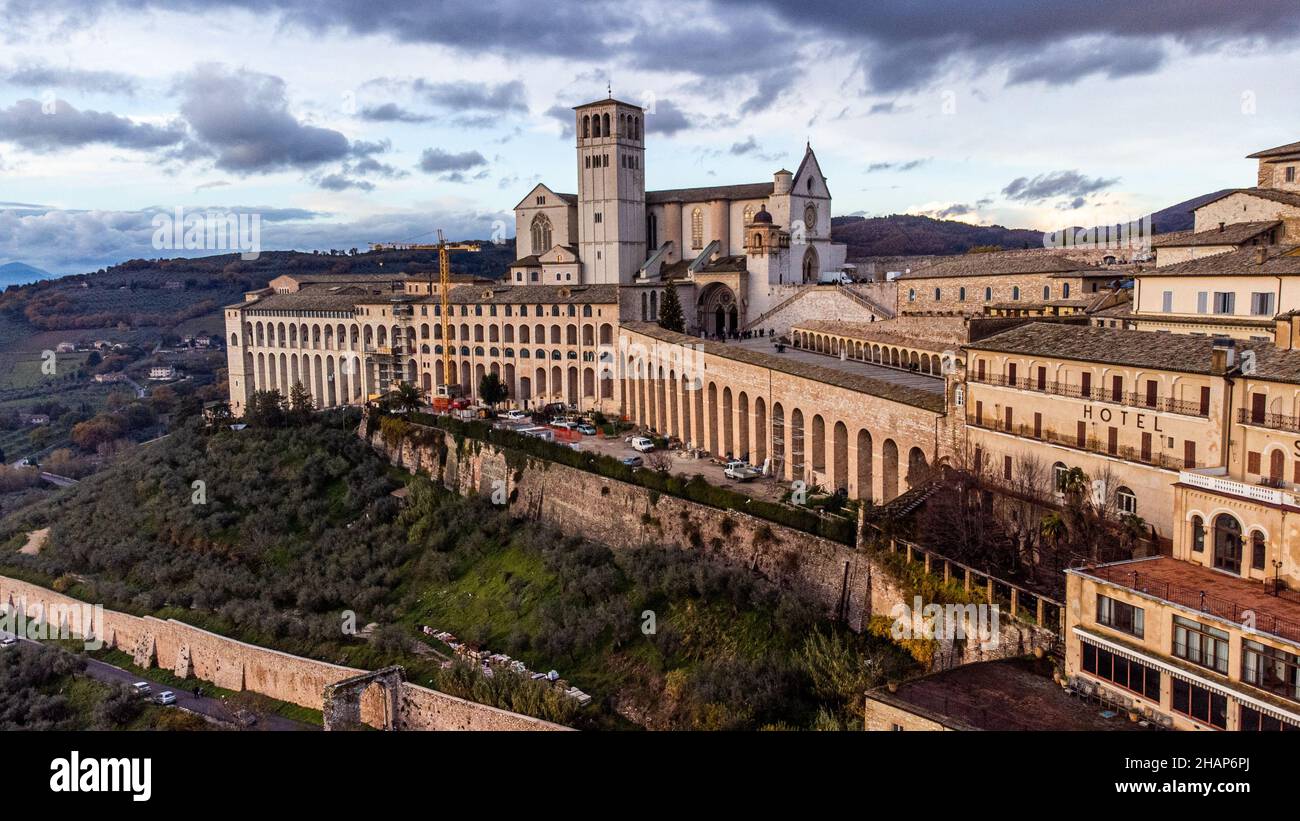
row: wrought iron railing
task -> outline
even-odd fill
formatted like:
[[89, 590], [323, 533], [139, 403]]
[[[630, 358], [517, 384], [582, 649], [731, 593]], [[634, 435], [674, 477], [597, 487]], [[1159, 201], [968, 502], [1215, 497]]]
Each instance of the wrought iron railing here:
[[997, 386], [1040, 392], [1055, 395], [1138, 408], [1145, 408], [1184, 415], [1204, 417], [1208, 416], [1208, 408], [1203, 408], [1200, 402], [1163, 397], [1151, 397], [1146, 394], [1127, 392], [1120, 393], [1091, 386], [1086, 390], [1080, 385], [1050, 380], [1040, 380], [1022, 377], [1013, 378], [1000, 374], [975, 374], [968, 376], [969, 381]]

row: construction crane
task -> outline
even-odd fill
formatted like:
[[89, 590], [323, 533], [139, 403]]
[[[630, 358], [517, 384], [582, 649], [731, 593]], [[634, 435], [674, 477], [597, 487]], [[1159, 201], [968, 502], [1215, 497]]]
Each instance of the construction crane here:
[[[386, 243], [370, 243], [371, 251], [408, 250], [437, 250], [439, 257], [439, 275], [442, 345], [443, 349], [442, 358], [444, 382], [436, 388], [438, 397], [449, 399], [455, 394], [454, 388], [457, 383], [457, 375], [452, 367], [450, 337], [450, 312], [449, 297], [451, 273], [449, 253], [453, 251], [481, 252], [481, 244], [477, 242], [462, 242], [452, 243], [445, 240], [443, 231], [438, 229], [438, 244]], [[433, 279], [430, 271], [429, 292], [433, 293]]]

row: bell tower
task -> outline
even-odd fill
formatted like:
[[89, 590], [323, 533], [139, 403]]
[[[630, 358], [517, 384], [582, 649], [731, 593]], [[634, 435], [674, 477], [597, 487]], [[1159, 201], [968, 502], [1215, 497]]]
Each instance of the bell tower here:
[[646, 259], [645, 185], [644, 168], [644, 113], [641, 107], [610, 98], [575, 107], [578, 174], [578, 231], [584, 283], [607, 284], [629, 284]]

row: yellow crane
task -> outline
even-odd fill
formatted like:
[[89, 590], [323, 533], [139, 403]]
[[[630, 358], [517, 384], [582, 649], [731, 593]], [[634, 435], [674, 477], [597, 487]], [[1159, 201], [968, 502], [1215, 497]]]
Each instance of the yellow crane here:
[[[446, 242], [442, 230], [438, 229], [438, 244], [380, 243], [370, 243], [371, 251], [404, 250], [437, 250], [439, 257], [439, 276], [442, 343], [443, 351], [442, 356], [444, 383], [436, 388], [439, 396], [450, 398], [456, 393], [453, 389], [457, 383], [457, 375], [452, 366], [452, 347], [450, 343], [450, 312], [449, 297], [451, 274], [449, 255], [451, 251], [481, 252], [481, 244], [477, 242]], [[431, 274], [429, 284], [431, 294], [433, 290], [433, 282]]]

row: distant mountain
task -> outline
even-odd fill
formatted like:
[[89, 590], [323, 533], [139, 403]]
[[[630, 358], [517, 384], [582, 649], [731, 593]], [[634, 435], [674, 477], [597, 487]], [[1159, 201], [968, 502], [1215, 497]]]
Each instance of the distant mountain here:
[[[864, 257], [960, 254], [976, 247], [996, 247], [1008, 250], [1044, 247], [1042, 230], [1007, 228], [999, 225], [985, 226], [915, 215], [892, 215], [887, 217], [835, 217], [832, 221], [832, 240], [848, 245], [848, 258], [855, 259]], [[1227, 189], [1192, 198], [1152, 213], [1152, 229], [1155, 234], [1191, 229], [1193, 225], [1192, 209], [1225, 193]]]
[[36, 267], [20, 262], [10, 262], [0, 266], [0, 289], [13, 285], [20, 285], [53, 278], [55, 275]]
[[868, 218], [858, 217], [837, 217], [832, 220], [832, 240], [849, 245], [847, 256], [851, 259], [872, 256], [939, 255], [964, 253], [977, 246], [995, 246], [1006, 249], [1042, 247], [1043, 232], [1029, 229], [1011, 229], [1001, 226], [980, 226], [967, 223], [913, 215], [892, 215], [887, 217]]
[[1154, 233], [1158, 234], [1176, 231], [1190, 230], [1193, 226], [1193, 209], [1234, 189], [1225, 189], [1211, 193], [1202, 195], [1168, 207], [1152, 214], [1152, 224]]

